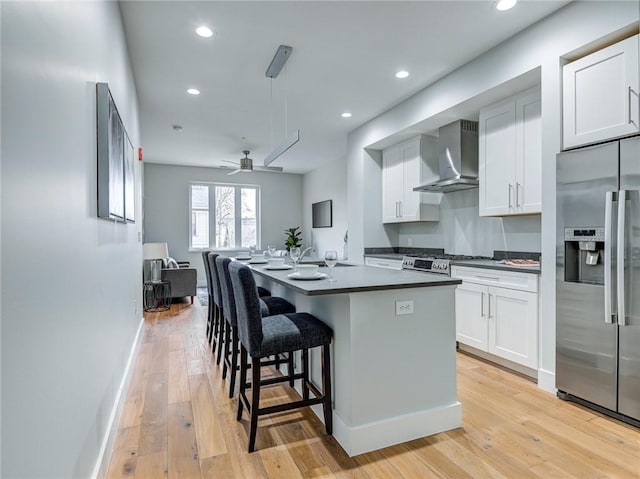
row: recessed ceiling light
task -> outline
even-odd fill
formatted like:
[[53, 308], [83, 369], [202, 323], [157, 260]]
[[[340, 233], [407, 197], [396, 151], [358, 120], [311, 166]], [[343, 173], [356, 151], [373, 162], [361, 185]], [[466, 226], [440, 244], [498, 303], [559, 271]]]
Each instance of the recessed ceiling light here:
[[344, 112], [340, 115], [344, 118], [350, 118], [352, 115], [352, 113], [348, 112]]
[[204, 26], [201, 26], [196, 29], [196, 33], [200, 36], [206, 38], [212, 37], [214, 33], [211, 29], [206, 26], [202, 25]]
[[195, 95], [199, 95], [200, 93], [201, 92], [197, 89], [193, 88], [189, 88], [187, 91], [188, 94]]
[[517, 1], [518, 0], [500, 0], [496, 2], [495, 7], [498, 11], [504, 11], [508, 10], [512, 8], [516, 5]]
[[404, 70], [400, 70], [402, 71], [399, 71], [395, 74], [396, 78], [401, 79], [407, 78], [409, 76], [409, 72]]

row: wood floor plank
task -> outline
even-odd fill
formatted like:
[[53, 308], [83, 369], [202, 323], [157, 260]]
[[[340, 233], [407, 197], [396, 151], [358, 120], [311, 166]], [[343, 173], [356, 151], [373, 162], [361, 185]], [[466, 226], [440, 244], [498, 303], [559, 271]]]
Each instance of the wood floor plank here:
[[168, 477], [167, 464], [167, 451], [163, 449], [163, 451], [138, 457], [136, 464], [135, 479], [160, 479]]
[[[308, 408], [259, 418], [256, 453], [247, 453], [248, 420], [236, 421], [237, 398], [228, 399], [228, 385], [221, 377], [221, 367], [216, 365], [205, 336], [206, 308], [184, 302], [173, 305], [168, 312], [145, 314], [145, 328], [111, 457], [108, 478], [161, 478], [165, 477], [267, 479], [312, 478], [365, 479], [410, 479], [545, 478], [581, 479], [598, 478], [640, 479], [634, 467], [640, 463], [640, 431], [577, 405], [565, 402], [539, 389], [531, 381], [465, 354], [457, 354], [458, 388], [464, 427], [350, 458], [333, 437], [326, 436], [322, 423]], [[263, 389], [262, 406], [298, 397], [297, 393], [284, 384]], [[265, 368], [263, 374], [277, 374], [273, 369]]]
[[135, 474], [137, 459], [137, 455], [140, 438], [141, 426], [121, 429], [116, 438], [114, 445], [107, 477], [110, 479], [134, 478]]
[[168, 409], [168, 449], [167, 453], [168, 463], [168, 479], [196, 479], [201, 477], [200, 462], [198, 452], [198, 445], [194, 428], [194, 423], [192, 410], [190, 401], [181, 403], [169, 404]]
[[206, 458], [200, 460], [202, 478], [229, 479], [234, 479], [237, 477], [228, 454], [224, 454]]
[[143, 343], [139, 346], [137, 359], [127, 396], [124, 402], [120, 420], [119, 427], [124, 429], [140, 425], [142, 422], [142, 415], [146, 390], [147, 381], [145, 379], [152, 350], [152, 343]]
[[189, 380], [187, 372], [187, 365], [184, 350], [176, 350], [172, 351], [169, 351], [168, 378], [168, 398], [169, 404], [183, 402], [191, 400], [189, 384]]
[[165, 451], [166, 453], [167, 447], [168, 434], [167, 427], [167, 411], [168, 403], [167, 380], [167, 375], [162, 373], [150, 374], [144, 379], [147, 383], [142, 417], [140, 440], [140, 446], [138, 452], [139, 456]]
[[216, 410], [214, 400], [209, 387], [207, 376], [203, 374], [197, 375], [189, 376], [189, 382], [194, 416], [195, 430], [198, 441], [200, 457], [205, 458], [211, 457], [227, 453], [227, 448], [220, 425], [220, 421], [215, 411]]

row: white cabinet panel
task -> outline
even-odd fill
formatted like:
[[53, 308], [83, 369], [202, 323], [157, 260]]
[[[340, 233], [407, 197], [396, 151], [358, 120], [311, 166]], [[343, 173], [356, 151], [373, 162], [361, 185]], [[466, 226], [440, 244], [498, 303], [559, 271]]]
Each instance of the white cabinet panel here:
[[480, 115], [479, 130], [479, 164], [480, 186], [480, 216], [503, 215], [508, 214], [513, 204], [513, 182], [515, 175], [515, 102], [508, 101], [483, 110]]
[[517, 212], [524, 214], [531, 213], [539, 213], [543, 210], [541, 198], [542, 194], [542, 160], [541, 104], [540, 95], [537, 89], [517, 98], [516, 103], [516, 171], [515, 200]]
[[439, 206], [441, 199], [441, 194], [416, 192], [412, 189], [426, 182], [437, 180], [437, 139], [433, 137], [420, 136], [383, 150], [382, 193], [383, 223], [395, 223], [439, 220]]
[[488, 344], [488, 332], [487, 323], [488, 301], [487, 287], [471, 283], [465, 282], [456, 288], [455, 302], [456, 324], [456, 340], [474, 347], [481, 350], [487, 350]]
[[566, 149], [637, 133], [640, 125], [639, 113], [638, 41], [640, 37], [636, 35], [563, 66], [563, 147]]
[[538, 340], [537, 336], [538, 320], [538, 299], [537, 294], [501, 288], [489, 288], [489, 337], [488, 352], [531, 368], [537, 368], [537, 350]]
[[401, 152], [399, 147], [392, 147], [385, 151], [383, 157], [383, 222], [395, 222], [400, 216], [400, 205], [403, 195], [403, 166]]
[[500, 216], [541, 213], [541, 112], [539, 87], [518, 94], [481, 110], [479, 120], [479, 161], [480, 195], [479, 208], [480, 216]]

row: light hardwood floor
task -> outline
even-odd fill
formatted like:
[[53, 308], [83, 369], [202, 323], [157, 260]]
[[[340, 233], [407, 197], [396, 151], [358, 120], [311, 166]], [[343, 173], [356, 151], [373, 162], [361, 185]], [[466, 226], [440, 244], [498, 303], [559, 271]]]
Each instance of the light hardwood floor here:
[[[119, 426], [108, 474], [108, 478], [285, 478], [489, 478], [640, 478], [640, 431], [573, 404], [566, 403], [540, 390], [527, 380], [462, 354], [458, 354], [458, 383], [459, 399], [463, 406], [463, 428], [351, 458], [347, 456], [333, 438], [325, 436], [322, 424], [310, 411], [303, 410], [260, 419], [255, 453], [246, 453], [248, 425], [246, 414], [241, 423], [235, 420], [237, 401], [227, 397], [227, 386], [208, 349], [204, 333], [206, 308], [193, 304], [175, 304], [168, 312], [145, 314], [145, 329]], [[266, 389], [265, 404], [293, 394], [289, 388], [283, 385]]]

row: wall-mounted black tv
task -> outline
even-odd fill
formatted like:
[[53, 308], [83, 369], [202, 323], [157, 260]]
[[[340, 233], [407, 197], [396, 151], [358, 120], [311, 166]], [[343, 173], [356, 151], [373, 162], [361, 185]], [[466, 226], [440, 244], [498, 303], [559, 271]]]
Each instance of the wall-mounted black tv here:
[[319, 202], [312, 204], [312, 228], [327, 228], [332, 227], [332, 200], [324, 200], [326, 201]]

